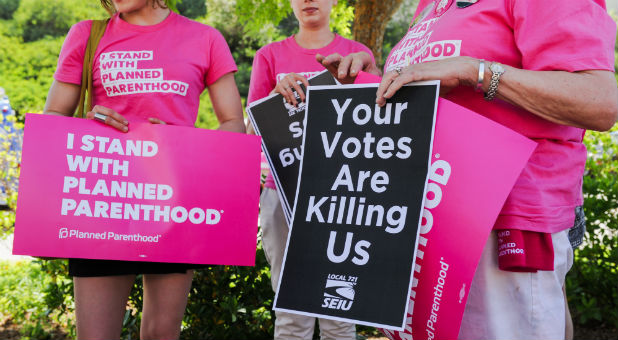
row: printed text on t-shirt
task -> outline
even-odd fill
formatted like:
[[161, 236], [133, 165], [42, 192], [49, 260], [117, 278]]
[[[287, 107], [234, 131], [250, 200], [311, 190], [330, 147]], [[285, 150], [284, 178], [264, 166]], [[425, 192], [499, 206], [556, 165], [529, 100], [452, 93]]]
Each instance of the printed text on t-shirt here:
[[173, 80], [164, 80], [164, 73], [162, 68], [146, 69], [138, 69], [138, 62], [142, 60], [153, 60], [154, 55], [153, 51], [111, 51], [113, 52], [101, 53], [99, 60], [99, 67], [101, 75], [101, 80], [106, 92], [109, 97], [121, 95], [125, 95], [141, 93], [173, 93], [186, 96], [189, 85], [184, 82]]

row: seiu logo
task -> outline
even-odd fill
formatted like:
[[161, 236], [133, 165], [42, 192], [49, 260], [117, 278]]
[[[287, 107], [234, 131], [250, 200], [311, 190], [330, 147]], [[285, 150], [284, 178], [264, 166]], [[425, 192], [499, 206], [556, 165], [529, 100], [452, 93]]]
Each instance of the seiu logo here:
[[61, 228], [59, 231], [59, 239], [63, 239], [68, 237], [68, 229], [66, 228]]
[[352, 306], [355, 295], [354, 287], [356, 278], [349, 277], [349, 280], [345, 280], [345, 276], [343, 276], [344, 280], [338, 279], [339, 280], [327, 279], [326, 284], [323, 303], [321, 307], [330, 309], [343, 310], [348, 311]]

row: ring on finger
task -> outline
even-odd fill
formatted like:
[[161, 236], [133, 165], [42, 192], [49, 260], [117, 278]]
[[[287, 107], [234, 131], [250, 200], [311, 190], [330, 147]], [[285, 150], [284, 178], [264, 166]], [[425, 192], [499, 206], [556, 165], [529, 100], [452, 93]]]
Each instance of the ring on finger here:
[[396, 67], [395, 69], [396, 73], [400, 76], [402, 73], [402, 68], [400, 67]]
[[106, 122], [107, 116], [101, 113], [95, 111], [93, 119], [98, 121], [104, 123]]

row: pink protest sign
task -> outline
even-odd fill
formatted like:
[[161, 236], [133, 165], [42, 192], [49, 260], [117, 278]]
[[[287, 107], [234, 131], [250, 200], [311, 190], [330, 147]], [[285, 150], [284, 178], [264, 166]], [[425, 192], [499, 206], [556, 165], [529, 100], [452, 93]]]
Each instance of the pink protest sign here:
[[439, 99], [431, 170], [427, 187], [410, 302], [405, 331], [382, 330], [391, 339], [457, 339], [471, 281], [484, 246], [495, 221], [511, 189], [535, 147], [536, 143], [498, 124], [447, 100]]
[[102, 259], [209, 264], [254, 265], [256, 244], [260, 167], [260, 137], [228, 132], [205, 130], [185, 127], [142, 124], [130, 125], [130, 132], [125, 134], [91, 120], [32, 114], [28, 114], [26, 120], [13, 252], [15, 254], [45, 257]]

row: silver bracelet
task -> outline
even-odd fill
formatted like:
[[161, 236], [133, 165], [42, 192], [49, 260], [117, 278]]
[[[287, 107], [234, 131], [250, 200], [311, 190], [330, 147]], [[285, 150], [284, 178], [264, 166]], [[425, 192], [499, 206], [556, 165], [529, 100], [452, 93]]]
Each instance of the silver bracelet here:
[[479, 60], [478, 77], [477, 83], [475, 89], [476, 92], [481, 92], [484, 80], [485, 68], [485, 60], [481, 59]]
[[490, 71], [492, 72], [492, 76], [490, 81], [490, 85], [487, 92], [484, 97], [488, 101], [493, 100], [497, 93], [499, 82], [501, 77], [505, 71], [504, 67], [500, 63], [495, 62], [490, 65]]

